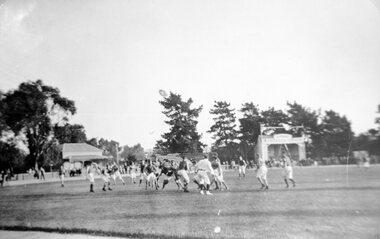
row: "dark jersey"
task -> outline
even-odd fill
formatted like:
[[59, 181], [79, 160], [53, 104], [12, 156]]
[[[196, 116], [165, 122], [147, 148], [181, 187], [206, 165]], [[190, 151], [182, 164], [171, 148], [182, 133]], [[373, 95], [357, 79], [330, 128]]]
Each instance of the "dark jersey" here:
[[145, 166], [146, 165], [142, 164], [140, 166], [140, 172], [143, 173], [145, 168]]
[[245, 161], [243, 160], [239, 160], [239, 164], [240, 166], [244, 166], [245, 165]]
[[153, 172], [154, 172], [153, 167], [150, 165], [149, 164], [146, 168], [147, 173], [148, 175]]
[[186, 161], [181, 161], [179, 164], [178, 170], [186, 170], [187, 171], [188, 170], [187, 163]]

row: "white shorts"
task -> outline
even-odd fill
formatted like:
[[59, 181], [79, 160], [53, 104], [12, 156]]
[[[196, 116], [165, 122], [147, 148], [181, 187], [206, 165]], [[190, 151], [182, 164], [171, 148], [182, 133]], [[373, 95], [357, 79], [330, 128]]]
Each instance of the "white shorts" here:
[[206, 171], [199, 170], [197, 174], [197, 175], [199, 179], [198, 183], [199, 182], [201, 184], [210, 184], [210, 180]]
[[217, 169], [214, 170], [214, 175], [216, 180], [221, 183], [224, 182], [223, 175], [223, 173], [219, 173], [219, 170]]
[[114, 173], [116, 179], [117, 178], [118, 178], [122, 180], [123, 182], [123, 179], [119, 170]]
[[152, 182], [157, 179], [156, 178], [156, 177], [154, 173], [153, 172], [151, 173], [147, 176], [147, 180], [148, 182]]
[[109, 177], [110, 179], [109, 175], [106, 175], [102, 174], [101, 177], [105, 183], [109, 182]]
[[189, 177], [186, 171], [187, 170], [180, 170], [176, 173], [178, 173], [178, 175], [182, 177], [186, 183], [189, 183], [190, 181]]
[[89, 178], [90, 183], [94, 183], [94, 174], [93, 173], [89, 173], [88, 176], [88, 180]]
[[144, 172], [142, 173], [140, 173], [140, 180], [146, 179], [147, 177], [146, 173]]
[[130, 174], [131, 178], [134, 179], [136, 178], [136, 173], [132, 171]]
[[247, 168], [243, 165], [241, 166], [239, 166], [239, 174], [243, 173], [244, 175], [246, 171], [245, 169]]
[[293, 179], [293, 172], [292, 168], [293, 167], [288, 166], [284, 167], [283, 173], [284, 177], [285, 177], [289, 179]]
[[264, 166], [260, 167], [257, 171], [256, 176], [258, 178], [265, 179], [267, 178], [267, 174], [268, 170], [266, 166]]

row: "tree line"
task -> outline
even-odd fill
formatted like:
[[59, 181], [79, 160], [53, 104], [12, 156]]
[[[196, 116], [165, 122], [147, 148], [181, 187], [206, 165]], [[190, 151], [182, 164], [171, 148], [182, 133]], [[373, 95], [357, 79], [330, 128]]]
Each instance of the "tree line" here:
[[[315, 160], [320, 160], [324, 157], [346, 157], [348, 150], [367, 150], [371, 154], [380, 155], [380, 137], [379, 132], [380, 126], [380, 118], [375, 119], [379, 127], [378, 129], [371, 129], [356, 137], [352, 131], [351, 124], [347, 117], [332, 110], [313, 110], [296, 102], [287, 102], [287, 110], [285, 111], [271, 107], [267, 109], [260, 109], [258, 105], [251, 102], [242, 104], [240, 109], [236, 110], [227, 101], [215, 101], [213, 107], [209, 112], [213, 117], [213, 124], [207, 132], [211, 134], [214, 140], [211, 146], [212, 152], [217, 152], [222, 161], [236, 160], [238, 156], [242, 156], [249, 160], [254, 160], [254, 149], [260, 134], [260, 125], [276, 127], [284, 127], [284, 133], [290, 133], [294, 135], [304, 134], [307, 139], [306, 145], [307, 156]], [[164, 122], [170, 126], [169, 132], [163, 134], [161, 139], [157, 141], [154, 151], [160, 153], [196, 154], [204, 151], [206, 145], [200, 141], [201, 137], [196, 128], [198, 123], [197, 119], [204, 106], [192, 107], [193, 99], [183, 100], [180, 94], [171, 93], [159, 102], [164, 108], [163, 114], [169, 119]], [[237, 119], [237, 111], [241, 113], [241, 117]], [[291, 126], [304, 126], [297, 129]], [[285, 130], [287, 125], [290, 130]], [[380, 104], [378, 110], [380, 114]]]
[[[75, 102], [62, 96], [59, 89], [51, 86], [45, 85], [42, 80], [22, 82], [18, 88], [7, 92], [0, 91], [0, 165], [1, 169], [13, 168], [17, 172], [21, 172], [27, 169], [53, 165], [55, 167], [62, 163], [61, 148], [62, 143], [87, 143], [103, 150], [105, 154], [117, 159], [117, 153], [121, 157], [130, 161], [142, 160], [146, 155], [141, 144], [120, 146], [119, 142], [102, 138], [87, 138], [84, 126], [79, 124], [71, 124], [69, 118], [77, 112]], [[260, 124], [271, 126], [280, 126], [284, 124], [291, 126], [303, 125], [304, 133], [308, 137], [307, 146], [307, 156], [316, 159], [333, 155], [337, 156], [346, 155], [348, 147], [352, 142], [352, 149], [366, 150], [373, 154], [380, 155], [380, 144], [379, 129], [372, 129], [355, 137], [351, 129], [351, 124], [347, 118], [332, 110], [324, 111], [311, 109], [296, 102], [287, 102], [288, 109], [284, 111], [271, 107], [264, 110], [252, 102], [242, 104], [240, 109], [236, 110], [226, 101], [215, 101], [213, 107], [209, 112], [213, 119], [213, 124], [207, 132], [212, 134], [214, 141], [210, 149], [218, 154], [223, 161], [234, 159], [241, 155], [250, 161], [253, 157], [253, 151], [260, 133]], [[183, 100], [181, 95], [170, 92], [170, 95], [164, 97], [159, 103], [165, 109], [161, 112], [168, 118], [164, 122], [170, 126], [168, 133], [164, 133], [155, 145], [154, 152], [162, 154], [174, 153], [187, 154], [196, 154], [204, 153], [207, 145], [201, 141], [202, 135], [197, 130], [198, 118], [203, 110], [203, 106], [194, 107], [192, 99]], [[375, 120], [380, 127], [380, 117]], [[242, 116], [237, 118], [238, 110]], [[380, 113], [380, 105], [377, 112]]]
[[3, 170], [10, 168], [16, 172], [24, 172], [30, 168], [48, 167], [58, 168], [62, 163], [62, 158], [61, 145], [65, 143], [87, 143], [103, 150], [104, 154], [116, 158], [118, 152], [127, 158], [141, 158], [141, 153], [145, 150], [138, 144], [130, 148], [127, 146], [121, 147], [117, 141], [100, 138], [101, 139], [94, 138], [88, 139], [83, 125], [70, 123], [69, 118], [77, 112], [74, 101], [61, 96], [59, 89], [44, 84], [42, 80], [22, 82], [17, 89], [9, 91], [5, 93], [0, 90], [0, 129], [1, 133], [0, 142], [0, 169]]

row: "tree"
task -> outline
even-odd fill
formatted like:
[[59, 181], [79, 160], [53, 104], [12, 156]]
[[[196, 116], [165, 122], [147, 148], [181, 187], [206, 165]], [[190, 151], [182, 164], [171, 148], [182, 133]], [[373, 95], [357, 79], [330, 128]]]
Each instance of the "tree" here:
[[119, 142], [113, 140], [109, 140], [101, 138], [98, 142], [98, 148], [103, 149], [105, 155], [111, 156], [115, 159], [117, 159], [117, 154], [119, 151], [120, 150], [119, 145], [120, 145]]
[[[238, 145], [237, 141], [238, 137], [236, 129], [236, 117], [234, 111], [236, 110], [230, 108], [230, 104], [224, 101], [215, 101], [214, 108], [210, 110], [210, 114], [215, 115], [213, 119], [214, 123], [207, 132], [213, 134], [213, 139], [215, 139], [214, 147], [213, 147], [215, 151], [217, 151], [222, 161], [226, 160], [230, 160], [238, 155]], [[227, 148], [221, 152], [220, 148]]]
[[346, 156], [349, 147], [353, 138], [353, 133], [351, 129], [351, 124], [345, 116], [341, 116], [336, 112], [330, 110], [326, 111], [321, 123], [323, 142], [323, 155], [328, 156], [334, 155], [337, 156]]
[[121, 157], [126, 159], [131, 162], [134, 162], [138, 160], [144, 160], [145, 158], [144, 148], [139, 144], [136, 145], [130, 148], [128, 145], [127, 145], [123, 147], [123, 150], [121, 154]]
[[320, 153], [323, 148], [323, 138], [321, 125], [318, 122], [318, 118], [320, 117], [319, 113], [303, 106], [295, 102], [293, 103], [287, 102], [287, 106], [289, 107], [288, 112], [287, 110], [291, 125], [296, 126], [303, 125], [303, 132], [310, 140], [306, 143], [308, 143], [306, 148], [307, 150], [307, 154], [313, 157], [318, 157]]
[[266, 125], [266, 126], [270, 126], [275, 127], [282, 126], [282, 124], [289, 124], [290, 122], [290, 120], [288, 116], [281, 110], [277, 110], [273, 107], [271, 107], [266, 110], [261, 111], [262, 123]]
[[258, 107], [252, 103], [247, 103], [243, 104], [240, 110], [243, 114], [243, 117], [239, 119], [240, 125], [239, 130], [241, 145], [240, 147], [244, 154], [246, 159], [250, 160], [248, 161], [254, 160], [254, 147], [257, 143], [258, 137], [260, 134], [260, 122], [262, 122]]
[[17, 89], [6, 93], [2, 100], [3, 114], [6, 125], [17, 135], [22, 134], [26, 135], [29, 154], [26, 160], [29, 165], [33, 165], [37, 168], [39, 164], [43, 163], [44, 158], [43, 154], [50, 146], [49, 142], [52, 137], [54, 126], [68, 121], [68, 116], [76, 113], [75, 102], [61, 96], [59, 89], [46, 85], [40, 80], [21, 83]]
[[58, 140], [59, 144], [68, 143], [82, 143], [86, 142], [87, 139], [84, 127], [82, 125], [76, 124], [71, 125], [71, 124], [66, 123], [66, 124], [62, 126], [56, 125], [54, 128], [54, 135], [57, 140]]
[[214, 146], [227, 145], [237, 140], [237, 131], [235, 130], [236, 124], [236, 117], [234, 113], [235, 109], [231, 109], [229, 103], [222, 101], [215, 101], [214, 108], [210, 110], [210, 114], [215, 115], [213, 119], [215, 123], [211, 127], [208, 133], [212, 133], [215, 140]]
[[0, 167], [1, 171], [8, 169], [10, 169], [16, 173], [25, 171], [26, 167], [25, 169], [24, 160], [25, 156], [12, 142], [8, 142], [0, 141], [0, 153], [1, 151], [0, 158]]
[[157, 141], [156, 144], [155, 149], [166, 153], [191, 153], [202, 152], [205, 145], [200, 141], [201, 135], [197, 131], [196, 127], [197, 127], [199, 114], [202, 110], [202, 106], [193, 108], [191, 106], [193, 101], [190, 97], [187, 101], [183, 101], [180, 95], [170, 92], [170, 95], [159, 102], [165, 109], [162, 113], [170, 120], [164, 122], [170, 126], [170, 131], [162, 135], [162, 139]]
[[93, 146], [97, 148], [100, 148], [98, 142], [99, 141], [95, 138], [92, 138], [88, 140], [87, 139], [86, 143]]

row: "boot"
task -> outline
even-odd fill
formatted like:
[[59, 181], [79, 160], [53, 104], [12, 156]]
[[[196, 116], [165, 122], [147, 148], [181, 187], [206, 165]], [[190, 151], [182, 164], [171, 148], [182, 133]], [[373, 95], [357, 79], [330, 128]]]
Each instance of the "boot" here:
[[94, 192], [93, 188], [93, 184], [90, 184], [90, 192]]

